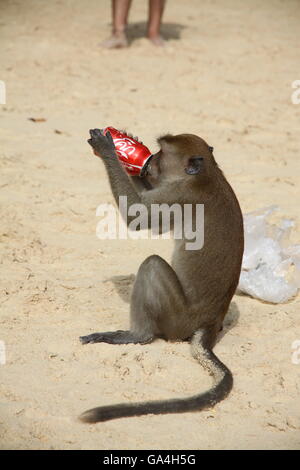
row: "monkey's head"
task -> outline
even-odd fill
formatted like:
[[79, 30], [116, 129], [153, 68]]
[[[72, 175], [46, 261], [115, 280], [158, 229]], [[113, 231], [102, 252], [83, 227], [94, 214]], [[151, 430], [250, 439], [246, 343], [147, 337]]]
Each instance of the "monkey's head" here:
[[158, 143], [161, 149], [152, 157], [146, 170], [147, 178], [154, 187], [165, 179], [172, 180], [180, 180], [189, 178], [202, 184], [208, 183], [212, 175], [218, 167], [213, 156], [213, 147], [211, 147], [202, 139], [196, 135], [188, 134], [172, 135], [168, 134], [158, 139]]

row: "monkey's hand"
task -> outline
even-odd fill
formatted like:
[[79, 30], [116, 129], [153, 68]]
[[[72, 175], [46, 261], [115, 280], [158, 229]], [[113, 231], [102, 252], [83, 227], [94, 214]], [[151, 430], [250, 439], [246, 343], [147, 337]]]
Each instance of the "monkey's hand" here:
[[91, 138], [86, 141], [93, 147], [94, 154], [104, 159], [107, 159], [115, 156], [116, 152], [114, 143], [110, 132], [107, 132], [106, 135], [103, 134], [103, 130], [97, 129], [90, 129], [90, 134]]

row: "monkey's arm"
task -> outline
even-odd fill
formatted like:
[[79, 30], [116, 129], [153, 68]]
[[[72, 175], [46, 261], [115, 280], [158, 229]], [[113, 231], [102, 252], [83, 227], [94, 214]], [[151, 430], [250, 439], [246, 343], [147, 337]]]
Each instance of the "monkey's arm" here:
[[92, 147], [96, 155], [101, 157], [104, 163], [109, 179], [113, 195], [118, 206], [119, 203], [119, 196], [127, 196], [128, 205], [137, 203], [141, 203], [140, 196], [123, 168], [117, 156], [114, 143], [110, 133], [108, 131], [105, 136], [102, 131], [98, 129], [94, 129], [90, 131], [91, 138], [87, 141]]
[[[149, 217], [148, 224], [149, 228], [151, 225], [150, 215], [151, 211], [151, 204], [156, 203], [161, 201], [162, 197], [159, 190], [153, 189], [148, 182], [136, 181], [132, 181], [133, 177], [129, 177], [119, 160], [116, 153], [114, 143], [110, 133], [108, 131], [105, 136], [102, 131], [98, 129], [90, 130], [91, 139], [87, 141], [92, 147], [96, 155], [101, 157], [104, 163], [109, 179], [112, 192], [117, 205], [119, 205], [119, 196], [127, 196], [127, 206], [129, 207], [134, 204], [143, 204], [147, 209]], [[136, 217], [127, 215], [125, 222], [129, 225], [131, 221]], [[139, 230], [139, 225], [134, 229]], [[145, 190], [141, 190], [144, 186]], [[138, 186], [139, 190], [135, 187]]]

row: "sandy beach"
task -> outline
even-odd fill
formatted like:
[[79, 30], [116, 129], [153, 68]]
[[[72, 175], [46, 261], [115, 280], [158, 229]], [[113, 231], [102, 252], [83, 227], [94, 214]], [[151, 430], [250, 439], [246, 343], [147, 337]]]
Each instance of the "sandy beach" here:
[[234, 387], [228, 398], [211, 409], [201, 412], [122, 419], [88, 426], [77, 420], [78, 415], [90, 407], [129, 401], [183, 397], [204, 391], [211, 386], [211, 378], [192, 357], [188, 343], [169, 343], [159, 340], [147, 345], [80, 345], [79, 336], [93, 332], [128, 328], [129, 300], [133, 279], [142, 261], [155, 252], [170, 261], [172, 240], [99, 240], [96, 236], [96, 207], [102, 203], [114, 203], [103, 164], [92, 153], [86, 141], [89, 129], [111, 125], [139, 136], [150, 149], [157, 150], [156, 137], [169, 132], [173, 134], [187, 132], [199, 135], [215, 148], [214, 155], [236, 193], [244, 213], [275, 204], [281, 207], [277, 216], [296, 220], [290, 241], [299, 244], [299, 213], [300, 179], [299, 139], [300, 105], [292, 104], [293, 82], [299, 78], [300, 5], [297, 0], [242, 1], [238, 0], [168, 0], [162, 32], [166, 40], [165, 47], [155, 47], [144, 37], [147, 15], [147, 1], [133, 0], [129, 27], [130, 47], [123, 50], [105, 50], [99, 45], [110, 33], [110, 2], [102, 0], [25, 0], [0, 1], [1, 80], [6, 84], [6, 104], [0, 104], [1, 226], [1, 254], [0, 339], [6, 346], [6, 363], [0, 365], [0, 449], [300, 449], [300, 364], [292, 364], [292, 342], [300, 339], [299, 296], [285, 304], [273, 305], [240, 294], [234, 297], [215, 351], [234, 374]]

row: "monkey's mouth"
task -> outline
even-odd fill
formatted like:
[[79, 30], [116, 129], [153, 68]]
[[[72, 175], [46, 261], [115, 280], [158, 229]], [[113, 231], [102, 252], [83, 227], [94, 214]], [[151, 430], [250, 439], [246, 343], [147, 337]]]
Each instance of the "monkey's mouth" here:
[[140, 176], [140, 177], [144, 177], [151, 173], [151, 161], [153, 157], [153, 155], [151, 155], [146, 162], [141, 171]]

